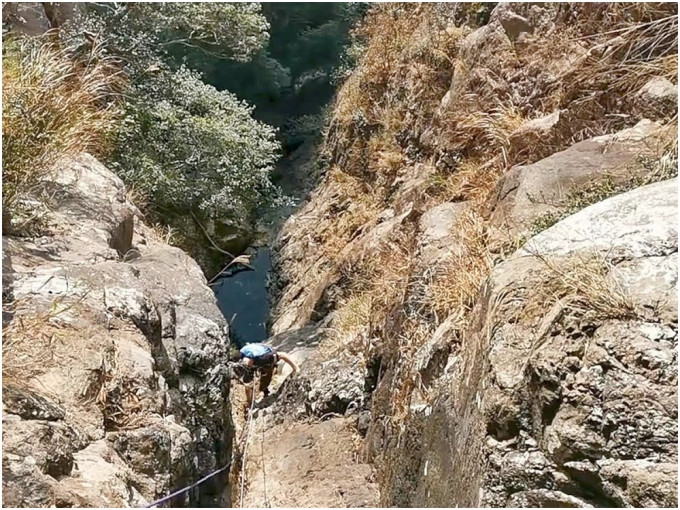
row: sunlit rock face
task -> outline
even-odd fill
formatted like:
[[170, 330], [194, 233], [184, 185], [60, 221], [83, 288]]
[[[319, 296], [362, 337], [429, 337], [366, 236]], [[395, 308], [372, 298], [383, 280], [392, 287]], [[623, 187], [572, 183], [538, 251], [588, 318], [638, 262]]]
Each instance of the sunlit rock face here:
[[[157, 239], [141, 220], [139, 211], [128, 201], [122, 181], [92, 157], [85, 154], [76, 161], [62, 166], [44, 185], [54, 199], [45, 236], [3, 239], [3, 296], [12, 300], [5, 305], [12, 312], [4, 331], [3, 360], [3, 504], [7, 506], [140, 506], [191, 482], [229, 462], [233, 432], [229, 399], [229, 380], [225, 363], [228, 356], [228, 328], [199, 266], [186, 253]], [[217, 477], [177, 503], [198, 506], [230, 504], [229, 486], [226, 477]]]

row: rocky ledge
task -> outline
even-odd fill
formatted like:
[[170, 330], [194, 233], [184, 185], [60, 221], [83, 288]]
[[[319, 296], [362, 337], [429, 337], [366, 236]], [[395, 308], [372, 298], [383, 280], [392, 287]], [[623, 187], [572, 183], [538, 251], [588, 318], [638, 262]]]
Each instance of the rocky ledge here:
[[[229, 346], [227, 325], [198, 265], [186, 253], [163, 242], [141, 219], [141, 214], [127, 199], [123, 182], [91, 156], [84, 155], [43, 182], [43, 191], [51, 197], [48, 232], [34, 237], [3, 237], [3, 507], [55, 506], [125, 507], [143, 505], [191, 482], [229, 462], [233, 432], [229, 400], [229, 387], [225, 364]], [[175, 505], [230, 505], [227, 475], [221, 475], [175, 501]]]

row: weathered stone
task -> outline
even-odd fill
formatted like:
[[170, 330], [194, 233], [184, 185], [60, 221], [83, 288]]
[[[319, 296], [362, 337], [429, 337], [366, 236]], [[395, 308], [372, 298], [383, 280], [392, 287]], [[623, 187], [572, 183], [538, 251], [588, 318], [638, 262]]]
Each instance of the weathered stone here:
[[19, 387], [15, 385], [3, 385], [3, 403], [4, 411], [20, 416], [24, 419], [53, 420], [59, 420], [63, 418], [65, 414], [63, 410], [43, 396], [29, 389]]
[[[677, 340], [677, 303], [670, 298], [677, 284], [677, 183], [675, 179], [639, 188], [588, 207], [530, 239], [524, 248], [492, 270], [472, 313], [471, 324], [459, 345], [455, 340], [455, 316], [444, 321], [435, 334], [414, 354], [415, 368], [426, 376], [436, 364], [434, 379], [423, 386], [437, 395], [431, 405], [423, 404], [422, 420], [408, 419], [398, 447], [391, 442], [397, 432], [382, 424], [382, 433], [375, 417], [367, 435], [371, 452], [386, 450], [393, 452], [377, 461], [390, 463], [382, 485], [392, 501], [404, 506], [418, 504], [444, 506], [453, 500], [465, 506], [614, 506], [640, 504], [651, 505], [672, 504], [670, 488], [678, 475], [667, 470], [677, 459], [677, 358], [674, 351]], [[572, 309], [557, 300], [552, 304], [530, 301], [534, 292], [563, 260], [596, 255], [607, 264], [612, 284], [631, 290], [638, 317], [604, 316]], [[606, 468], [622, 462], [645, 462], [645, 469]], [[372, 399], [383, 398], [380, 385]], [[435, 363], [440, 352], [449, 356]], [[402, 452], [406, 443], [413, 453]], [[636, 480], [634, 487], [622, 479]]]
[[421, 217], [419, 223], [419, 236], [418, 241], [420, 248], [420, 257], [424, 266], [430, 266], [452, 254], [462, 255], [464, 250], [464, 242], [457, 236], [456, 227], [462, 216], [470, 207], [468, 203], [460, 203], [444, 203], [425, 212]]
[[503, 27], [507, 36], [511, 41], [515, 41], [522, 33], [532, 33], [534, 30], [533, 26], [529, 23], [527, 19], [511, 11], [504, 10], [499, 13], [497, 18]]
[[[492, 271], [490, 300], [497, 299], [493, 320], [495, 325], [490, 340], [490, 387], [486, 389], [484, 403], [487, 430], [501, 439], [530, 437], [552, 466], [562, 467], [569, 478], [568, 486], [584, 494], [578, 497], [588, 504], [633, 505], [630, 485], [612, 484], [600, 466], [623, 459], [643, 459], [658, 466], [677, 459], [677, 359], [673, 353], [678, 333], [661, 306], [650, 312], [650, 322], [612, 318], [590, 319], [557, 306], [529, 325], [521, 314], [527, 288], [534, 288], [551, 269], [543, 260], [558, 264], [557, 258], [598, 253], [604, 260], [628, 262], [626, 280], [638, 278], [647, 265], [632, 262], [653, 261], [668, 264], [669, 278], [650, 285], [644, 302], [663, 302], [673, 285], [672, 271], [677, 271], [677, 191], [676, 179], [639, 188], [588, 207], [529, 240], [525, 248]], [[487, 493], [493, 505], [502, 504], [505, 497], [519, 488], [530, 493], [511, 496], [508, 505], [538, 504], [546, 494], [532, 491], [552, 489], [557, 480], [530, 487], [517, 487], [510, 482], [517, 477], [502, 474], [508, 467], [508, 458], [498, 442], [493, 444], [489, 455], [500, 455], [497, 476], [490, 474]], [[656, 494], [651, 485], [638, 491], [653, 495], [655, 505], [667, 501], [668, 489]], [[518, 471], [531, 479], [528, 463]], [[641, 475], [639, 484], [652, 482]], [[558, 504], [548, 496], [547, 504]]]
[[364, 390], [365, 376], [363, 368], [358, 361], [336, 360], [325, 361], [317, 358], [308, 360], [302, 365], [303, 369], [300, 374], [285, 383], [278, 397], [276, 405], [284, 413], [299, 417], [306, 416], [323, 416], [330, 413], [343, 414], [357, 410], [363, 406], [366, 395]]
[[530, 165], [512, 168], [500, 181], [497, 193], [489, 205], [492, 224], [497, 231], [495, 235], [498, 242], [515, 239], [532, 234], [536, 227], [537, 220], [550, 214], [556, 215], [572, 206], [569, 202], [570, 192], [579, 190], [587, 185], [591, 187], [598, 183], [624, 184], [647, 174], [648, 170], [643, 163], [644, 158], [655, 161], [662, 156], [657, 138], [663, 136], [661, 126], [650, 121], [641, 121], [638, 125], [615, 134], [596, 137], [576, 144], [565, 150]]
[[[532, 237], [517, 255], [530, 256], [536, 253], [552, 256], [566, 256], [572, 253], [587, 250], [594, 253], [599, 252], [611, 259], [619, 260], [627, 258], [664, 257], [677, 252], [677, 225], [678, 215], [677, 204], [678, 196], [677, 192], [678, 182], [676, 178], [648, 185], [594, 204], [565, 219], [552, 227]], [[637, 229], [632, 229], [630, 225], [635, 225]]]
[[[233, 431], [230, 412], [228, 374], [225, 367], [229, 346], [227, 324], [197, 263], [182, 251], [154, 240], [144, 225], [131, 220], [137, 209], [127, 202], [123, 182], [94, 159], [86, 155], [60, 169], [45, 184], [55, 197], [51, 221], [54, 234], [32, 239], [11, 239], [4, 247], [12, 260], [13, 276], [12, 291], [20, 305], [10, 325], [33, 320], [40, 326], [26, 354], [34, 363], [18, 363], [7, 357], [2, 370], [14, 377], [8, 391], [3, 392], [4, 411], [14, 418], [3, 426], [3, 485], [9, 498], [21, 487], [47, 493], [6, 501], [83, 506], [138, 506], [191, 482], [228, 461]], [[190, 505], [228, 504], [230, 496], [225, 477], [193, 491], [183, 503]], [[17, 468], [30, 457], [39, 470]], [[133, 245], [138, 257], [120, 259]], [[19, 357], [28, 344], [17, 343]], [[39, 439], [26, 439], [26, 431], [30, 431]]]
[[669, 117], [677, 113], [678, 105], [678, 86], [667, 79], [663, 77], [655, 77], [651, 79], [638, 91], [637, 96], [640, 107], [651, 113], [652, 117], [658, 117], [660, 118]]
[[592, 508], [593, 506], [574, 496], [557, 491], [553, 491], [541, 489], [524, 491], [513, 494], [507, 502], [506, 506], [510, 508], [547, 508], [551, 507], [566, 508]]

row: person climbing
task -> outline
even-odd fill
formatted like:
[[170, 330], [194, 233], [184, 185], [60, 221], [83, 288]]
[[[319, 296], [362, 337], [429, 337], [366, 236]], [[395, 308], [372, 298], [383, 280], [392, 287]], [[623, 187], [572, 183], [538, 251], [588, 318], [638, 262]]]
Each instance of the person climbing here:
[[294, 373], [298, 372], [299, 368], [289, 356], [283, 353], [278, 352], [272, 347], [262, 343], [249, 343], [241, 348], [235, 359], [238, 363], [237, 375], [241, 381], [245, 386], [246, 392], [246, 404], [249, 408], [253, 400], [254, 380], [255, 374], [259, 372], [260, 378], [259, 391], [264, 393], [265, 399], [269, 394], [269, 386], [272, 380], [278, 361], [281, 360], [288, 364], [292, 369]]

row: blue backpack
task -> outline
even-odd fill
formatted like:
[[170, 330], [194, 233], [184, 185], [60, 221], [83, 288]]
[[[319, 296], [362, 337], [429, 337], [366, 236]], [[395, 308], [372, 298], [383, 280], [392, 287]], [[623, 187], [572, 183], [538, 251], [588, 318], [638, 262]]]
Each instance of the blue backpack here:
[[256, 360], [263, 358], [270, 358], [274, 353], [273, 349], [265, 344], [259, 343], [249, 343], [240, 349], [240, 352], [243, 357], [247, 357]]

